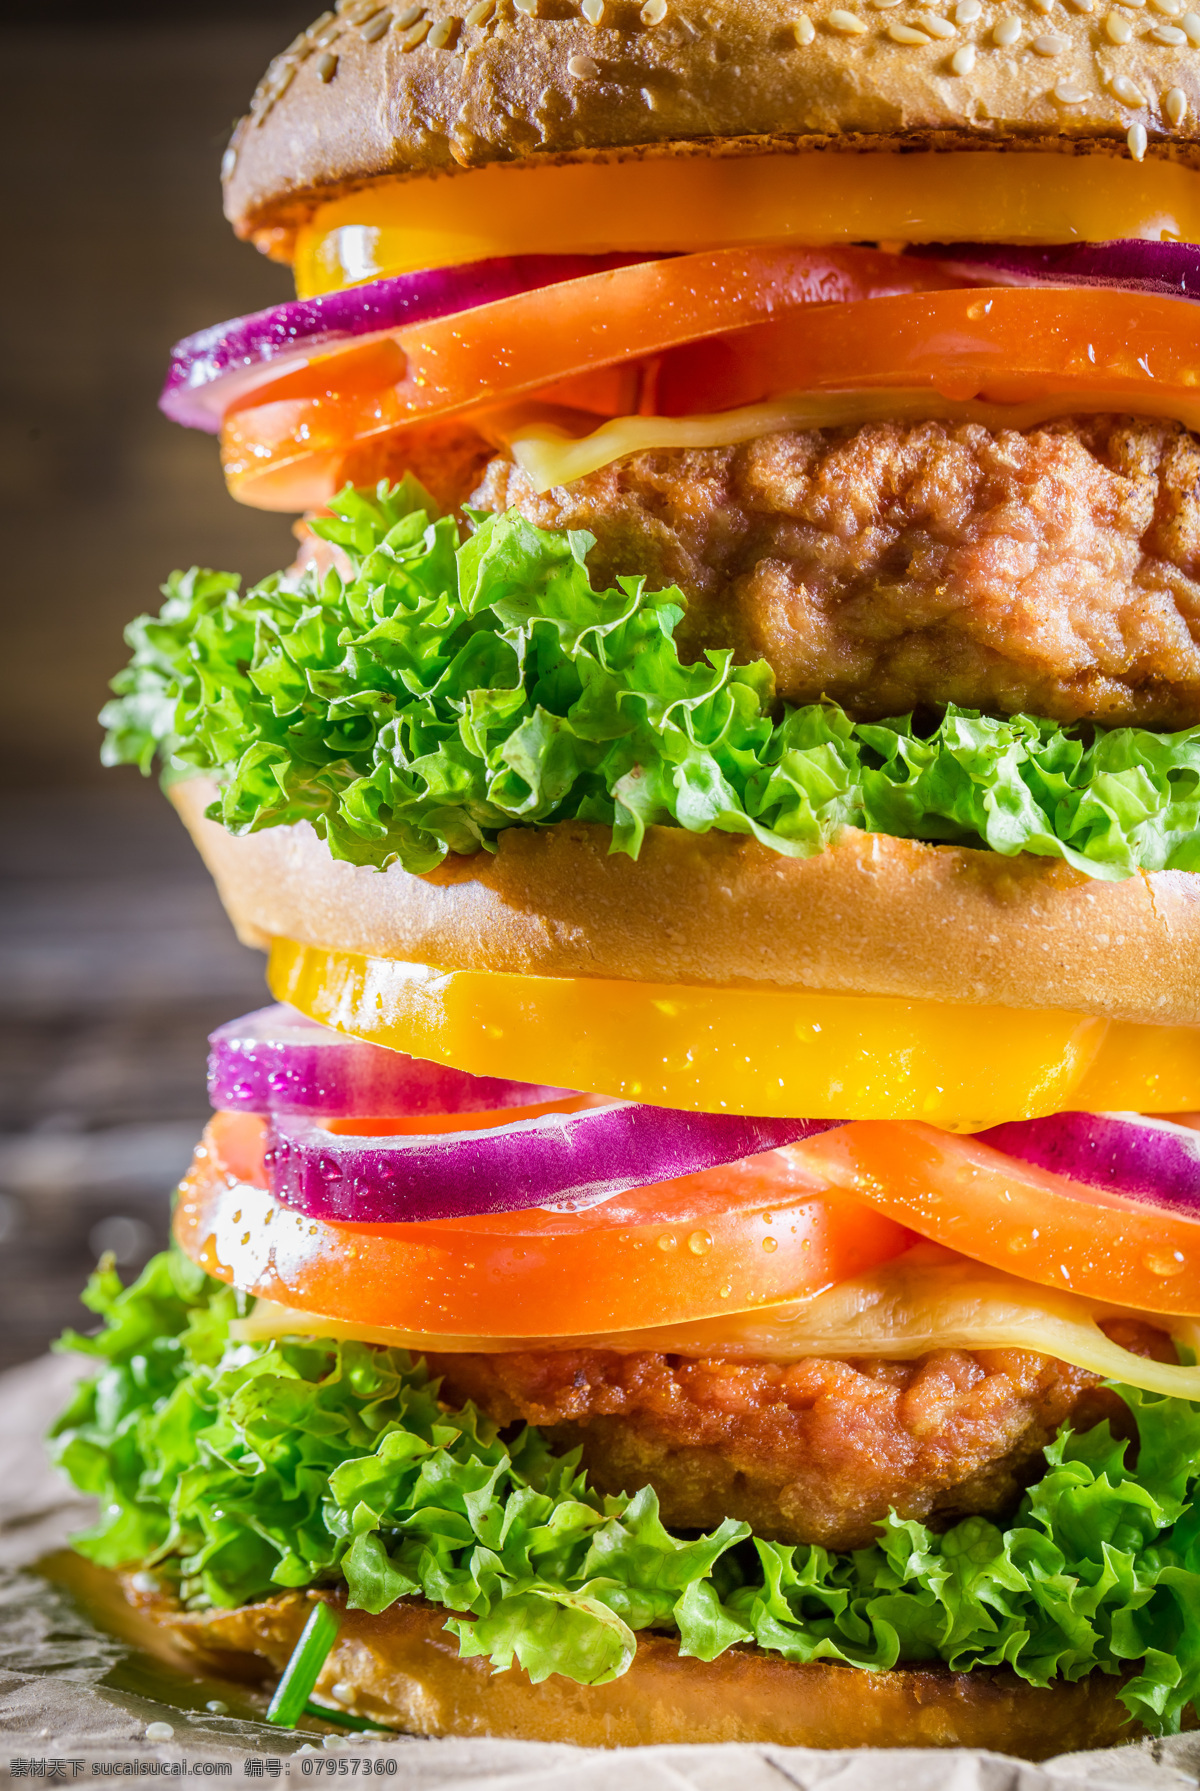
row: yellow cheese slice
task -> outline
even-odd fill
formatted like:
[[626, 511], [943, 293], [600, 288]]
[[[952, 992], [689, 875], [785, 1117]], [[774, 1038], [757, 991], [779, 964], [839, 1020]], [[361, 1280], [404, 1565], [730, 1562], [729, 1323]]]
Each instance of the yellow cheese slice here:
[[689, 1324], [605, 1335], [532, 1339], [450, 1337], [357, 1326], [259, 1300], [248, 1317], [230, 1327], [235, 1342], [258, 1343], [294, 1335], [361, 1341], [425, 1353], [493, 1353], [585, 1347], [761, 1361], [794, 1361], [806, 1357], [914, 1357], [938, 1349], [994, 1350], [1014, 1348], [1036, 1352], [1150, 1392], [1200, 1400], [1200, 1368], [1150, 1361], [1125, 1350], [1105, 1335], [1099, 1322], [1112, 1318], [1142, 1318], [1166, 1331], [1191, 1354], [1200, 1354], [1200, 1321], [1160, 1318], [1039, 1286], [925, 1242], [878, 1270], [838, 1285], [810, 1299]]
[[[649, 450], [694, 449], [732, 445], [777, 431], [860, 426], [874, 422], [938, 420], [979, 423], [990, 428], [1026, 429], [1067, 414], [1125, 413], [1130, 409], [1129, 393], [1063, 394], [1017, 405], [947, 399], [928, 389], [871, 388], [862, 390], [818, 392], [712, 414], [685, 417], [629, 416], [612, 419], [587, 435], [573, 436], [554, 415], [532, 413], [527, 405], [507, 418], [503, 413], [488, 418], [488, 432], [505, 445], [539, 494], [575, 481], [629, 455]], [[1166, 416], [1193, 430], [1200, 428], [1200, 404], [1157, 398], [1149, 391], [1137, 401], [1138, 414]]]

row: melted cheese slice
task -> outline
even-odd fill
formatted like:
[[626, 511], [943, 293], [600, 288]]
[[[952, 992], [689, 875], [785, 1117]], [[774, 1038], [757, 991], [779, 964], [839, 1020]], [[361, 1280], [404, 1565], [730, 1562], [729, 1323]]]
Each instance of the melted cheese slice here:
[[[553, 415], [532, 413], [527, 405], [507, 419], [503, 414], [489, 418], [489, 432], [506, 447], [539, 494], [575, 481], [629, 455], [654, 449], [699, 449], [737, 444], [775, 431], [860, 426], [873, 422], [938, 420], [979, 423], [990, 428], [1026, 429], [1067, 414], [1125, 413], [1131, 409], [1130, 393], [1063, 393], [1017, 405], [947, 399], [928, 389], [875, 388], [815, 393], [711, 414], [686, 417], [632, 416], [614, 418], [587, 435], [575, 436]], [[1200, 429], [1200, 403], [1156, 398], [1150, 390], [1137, 398], [1137, 414], [1167, 416], [1193, 430]]]
[[424, 1353], [493, 1353], [585, 1347], [761, 1361], [793, 1361], [806, 1357], [883, 1356], [902, 1360], [946, 1347], [973, 1350], [1018, 1349], [1036, 1352], [1150, 1392], [1200, 1400], [1200, 1368], [1154, 1362], [1128, 1352], [1103, 1334], [1102, 1319], [1139, 1317], [1162, 1329], [1194, 1353], [1200, 1354], [1200, 1320], [1155, 1317], [1035, 1285], [932, 1244], [921, 1244], [890, 1263], [810, 1299], [689, 1324], [605, 1335], [532, 1339], [448, 1337], [360, 1327], [259, 1300], [249, 1316], [230, 1327], [235, 1342], [258, 1343], [293, 1335], [364, 1341]]

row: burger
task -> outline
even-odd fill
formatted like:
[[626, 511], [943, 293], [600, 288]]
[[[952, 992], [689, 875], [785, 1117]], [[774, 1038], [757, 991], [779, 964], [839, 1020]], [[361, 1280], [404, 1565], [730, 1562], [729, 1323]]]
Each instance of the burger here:
[[233, 497], [300, 517], [297, 563], [243, 594], [236, 576], [192, 568], [128, 631], [133, 654], [106, 712], [109, 762], [158, 763], [242, 939], [267, 950], [274, 1005], [213, 1037], [213, 1118], [177, 1197], [173, 1246], [127, 1288], [104, 1263], [90, 1287], [97, 1369], [57, 1425], [58, 1458], [103, 1514], [78, 1545], [196, 1666], [273, 1684], [271, 1720], [613, 1744], [731, 1739], [826, 1746], [975, 1744], [1034, 1757], [1180, 1728], [1200, 1689], [1200, 335], [1200, 16], [1182, 0], [855, 1], [559, 0], [341, 0], [272, 63], [225, 155], [225, 207], [238, 234], [296, 270], [297, 301], [208, 330], [177, 348], [162, 403], [179, 422], [217, 432]]

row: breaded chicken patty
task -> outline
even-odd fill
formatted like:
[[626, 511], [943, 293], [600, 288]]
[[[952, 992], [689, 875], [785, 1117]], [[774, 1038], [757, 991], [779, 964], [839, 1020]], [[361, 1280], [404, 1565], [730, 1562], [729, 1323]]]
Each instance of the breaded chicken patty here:
[[1172, 422], [1111, 416], [1063, 420], [1023, 431], [933, 422], [770, 434], [736, 447], [640, 453], [540, 497], [511, 460], [493, 459], [472, 502], [490, 510], [514, 506], [543, 528], [589, 530], [598, 540], [589, 562], [595, 580], [608, 584], [619, 574], [645, 574], [651, 589], [677, 582], [690, 602], [678, 636], [685, 658], [711, 647], [732, 647], [739, 659], [767, 658], [781, 697], [797, 704], [833, 697], [861, 720], [953, 703], [995, 714], [1031, 712], [1063, 721], [1090, 719], [1172, 730], [1200, 722], [1200, 440]]
[[[1041, 1466], [1041, 1452], [1064, 1422], [1084, 1429], [1106, 1417], [1128, 1435], [1129, 1410], [1088, 1372], [1030, 1351], [941, 1349], [912, 1361], [807, 1358], [792, 1364], [697, 1360], [654, 1353], [582, 1349], [497, 1355], [429, 1356], [431, 1371], [443, 1377], [446, 1398], [473, 1400], [501, 1424], [525, 1420], [547, 1428], [557, 1445], [582, 1446], [583, 1461], [599, 1491], [616, 1493], [654, 1486], [668, 1526], [710, 1529], [727, 1517], [745, 1520], [764, 1538], [850, 1550], [870, 1544], [888, 1510], [940, 1526], [969, 1513], [1006, 1516]], [[1150, 1327], [1123, 1322], [1105, 1328], [1129, 1349], [1174, 1360], [1168, 1339]]]

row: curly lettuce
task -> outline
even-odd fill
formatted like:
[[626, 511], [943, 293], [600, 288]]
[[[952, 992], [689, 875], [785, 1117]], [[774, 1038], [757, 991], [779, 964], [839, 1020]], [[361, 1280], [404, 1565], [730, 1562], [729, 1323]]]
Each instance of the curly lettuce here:
[[857, 724], [834, 702], [778, 710], [767, 662], [737, 665], [726, 649], [684, 666], [673, 638], [686, 602], [678, 588], [650, 594], [636, 577], [598, 593], [586, 572], [590, 534], [539, 530], [516, 511], [476, 518], [467, 540], [411, 477], [398, 487], [345, 491], [313, 530], [341, 550], [352, 574], [273, 575], [242, 596], [235, 576], [193, 568], [170, 578], [158, 617], [140, 616], [126, 631], [134, 655], [103, 712], [105, 761], [215, 774], [222, 792], [208, 813], [237, 835], [306, 819], [340, 859], [428, 872], [448, 855], [491, 849], [503, 828], [577, 818], [611, 827], [611, 849], [637, 857], [648, 824], [748, 835], [789, 856], [816, 854], [848, 827], [929, 841], [960, 841], [1061, 859], [1093, 878], [1119, 879], [1147, 869], [1200, 870], [1200, 727], [1171, 734], [1067, 727], [1023, 714], [1001, 720], [951, 706], [931, 732], [904, 718]]
[[585, 1684], [605, 1683], [627, 1670], [642, 1629], [675, 1634], [682, 1654], [710, 1661], [735, 1643], [750, 1643], [793, 1662], [831, 1660], [874, 1671], [902, 1662], [943, 1661], [955, 1670], [1004, 1665], [1035, 1686], [1098, 1672], [1128, 1675], [1119, 1695], [1132, 1715], [1158, 1733], [1174, 1731], [1200, 1690], [1200, 1405], [1117, 1388], [1137, 1418], [1137, 1453], [1102, 1424], [1078, 1436], [1064, 1429], [1045, 1453], [1046, 1467], [1006, 1529], [974, 1516], [940, 1534], [890, 1515], [875, 1545], [846, 1555], [765, 1541], [730, 1519], [706, 1537], [676, 1537], [662, 1525], [653, 1491], [601, 1498], [580, 1474], [577, 1454], [557, 1454], [533, 1427], [507, 1438], [473, 1407], [447, 1410], [421, 1363], [394, 1349], [300, 1338], [254, 1345], [232, 1341], [229, 1326], [244, 1299], [174, 1252], [156, 1257], [129, 1289], [104, 1265], [89, 1284], [88, 1305], [105, 1319], [98, 1336], [63, 1341], [98, 1358], [99, 1373], [81, 1386], [54, 1431], [58, 1461], [80, 1488], [99, 1497], [101, 1519], [75, 1545], [101, 1565], [149, 1568], [190, 1607], [231, 1606], [288, 1588], [344, 1583], [350, 1606], [374, 1612], [416, 1594], [443, 1608], [463, 1655], [484, 1655], [497, 1670], [517, 1662], [537, 1681], [555, 1672]]

